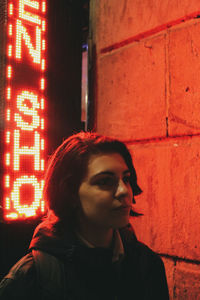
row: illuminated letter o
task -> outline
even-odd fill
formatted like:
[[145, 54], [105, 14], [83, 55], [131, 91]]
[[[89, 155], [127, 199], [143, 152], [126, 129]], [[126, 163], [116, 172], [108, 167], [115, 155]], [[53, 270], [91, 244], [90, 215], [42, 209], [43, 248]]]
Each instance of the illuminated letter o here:
[[[15, 180], [13, 185], [13, 189], [11, 193], [11, 199], [13, 203], [14, 207], [14, 208], [20, 215], [24, 215], [27, 217], [33, 216], [36, 214], [36, 210], [40, 207], [40, 204], [42, 196], [42, 183], [41, 186], [39, 182], [38, 182], [36, 177], [32, 175], [30, 177], [26, 175], [20, 177]], [[24, 184], [31, 184], [34, 188], [34, 200], [30, 206], [26, 204], [27, 205], [20, 205], [20, 187]]]

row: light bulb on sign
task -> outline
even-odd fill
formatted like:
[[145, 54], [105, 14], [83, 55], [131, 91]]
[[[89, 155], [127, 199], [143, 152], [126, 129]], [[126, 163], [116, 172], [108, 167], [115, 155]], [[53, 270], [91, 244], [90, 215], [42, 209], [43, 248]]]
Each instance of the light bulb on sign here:
[[13, 3], [10, 3], [8, 8], [8, 12], [9, 16], [13, 16]]
[[10, 153], [6, 153], [6, 157], [5, 160], [6, 166], [10, 166]]
[[41, 70], [44, 71], [45, 69], [45, 59], [42, 59], [41, 66]]
[[12, 57], [12, 45], [9, 45], [8, 48], [8, 57]]
[[45, 13], [46, 11], [46, 1], [42, 1], [42, 12]]
[[13, 30], [13, 26], [14, 25], [10, 24], [8, 26], [8, 35], [11, 36], [12, 36]]
[[10, 121], [10, 113], [11, 115], [10, 109], [7, 109], [7, 115], [6, 120], [9, 121]]
[[7, 87], [7, 100], [10, 100], [11, 98], [11, 87]]
[[7, 175], [5, 177], [5, 187], [8, 188], [10, 187], [10, 177], [11, 176]]
[[43, 38], [42, 43], [42, 50], [44, 51], [46, 48], [46, 42]]
[[6, 134], [6, 143], [9, 144], [10, 142], [10, 131], [7, 131]]
[[44, 98], [41, 98], [41, 109], [44, 110]]
[[10, 209], [10, 198], [8, 197], [7, 196], [5, 201], [6, 203], [6, 209]]
[[45, 88], [45, 79], [43, 78], [41, 78], [40, 82], [40, 86], [41, 90], [44, 90]]
[[9, 64], [9, 66], [7, 66], [7, 78], [11, 78], [12, 76], [12, 68]]

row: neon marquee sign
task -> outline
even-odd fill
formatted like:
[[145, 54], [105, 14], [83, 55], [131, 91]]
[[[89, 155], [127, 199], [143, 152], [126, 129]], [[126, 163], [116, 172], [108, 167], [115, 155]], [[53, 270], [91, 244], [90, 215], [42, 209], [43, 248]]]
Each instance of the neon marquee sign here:
[[32, 217], [35, 217], [44, 212], [45, 208], [45, 203], [42, 197], [42, 192], [44, 183], [43, 178], [45, 166], [45, 110], [46, 98], [45, 100], [46, 80], [45, 74], [46, 66], [46, 0], [8, 0], [7, 5], [7, 17], [6, 28], [7, 32], [6, 43], [6, 60], [4, 108], [5, 115], [4, 116], [5, 123], [4, 128], [4, 144], [3, 205], [3, 216], [5, 220], [21, 220]]

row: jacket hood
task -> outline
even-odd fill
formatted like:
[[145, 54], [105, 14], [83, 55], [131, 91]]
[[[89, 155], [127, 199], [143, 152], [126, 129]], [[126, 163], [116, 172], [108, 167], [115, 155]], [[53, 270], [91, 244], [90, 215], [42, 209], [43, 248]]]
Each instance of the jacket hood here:
[[58, 234], [54, 227], [53, 226], [49, 226], [48, 222], [44, 221], [37, 226], [35, 230], [29, 247], [29, 251], [33, 250], [31, 249], [40, 250], [46, 252], [53, 255], [58, 256], [66, 255], [66, 251], [67, 252], [74, 247], [75, 241], [76, 239], [76, 243], [78, 242], [74, 235], [70, 234]]
[[[83, 242], [79, 240], [75, 234], [71, 233], [66, 233], [58, 234], [58, 232], [50, 227], [46, 221], [44, 221], [37, 226], [35, 230], [29, 247], [29, 252], [33, 249], [43, 251], [55, 256], [62, 258], [66, 257], [70, 257], [77, 252], [78, 248], [80, 253], [80, 247], [82, 252], [87, 251], [91, 251], [95, 252], [100, 251], [106, 252], [106, 249], [94, 248], [97, 250], [92, 249], [88, 249]], [[137, 240], [133, 229], [130, 224], [127, 227], [119, 230], [125, 250], [126, 252], [126, 244], [130, 244], [134, 245]]]

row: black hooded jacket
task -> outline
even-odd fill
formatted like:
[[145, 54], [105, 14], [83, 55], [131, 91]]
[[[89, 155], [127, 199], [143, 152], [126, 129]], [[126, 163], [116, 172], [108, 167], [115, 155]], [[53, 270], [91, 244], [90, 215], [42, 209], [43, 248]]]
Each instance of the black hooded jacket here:
[[[137, 300], [169, 300], [168, 290], [163, 262], [159, 256], [142, 243], [138, 241], [131, 227], [119, 230], [124, 248], [125, 254], [122, 259], [114, 263], [112, 261], [112, 250], [103, 248], [89, 248], [78, 239], [75, 234], [57, 235], [41, 223], [36, 229], [29, 249], [29, 253], [16, 264], [5, 277], [0, 284], [0, 300], [33, 300], [49, 300], [53, 299], [80, 300], [128, 300], [132, 299]], [[38, 271], [38, 263], [33, 254], [33, 249], [41, 251], [48, 259], [40, 261], [41, 272]], [[48, 288], [44, 286], [42, 276], [49, 282]], [[56, 282], [60, 282], [63, 281], [60, 289]]]

